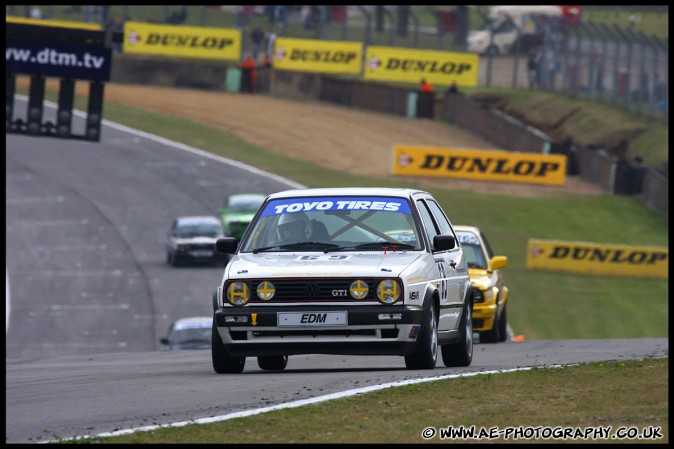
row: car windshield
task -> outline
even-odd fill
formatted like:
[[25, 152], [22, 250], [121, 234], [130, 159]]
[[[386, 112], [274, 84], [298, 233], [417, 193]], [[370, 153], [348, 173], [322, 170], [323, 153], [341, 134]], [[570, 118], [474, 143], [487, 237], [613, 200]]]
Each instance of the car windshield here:
[[188, 224], [182, 225], [176, 228], [175, 235], [182, 238], [199, 237], [215, 237], [222, 235], [222, 231], [218, 224], [210, 223], [197, 223], [193, 224]]
[[200, 342], [210, 342], [211, 338], [211, 327], [204, 328], [198, 327], [190, 327], [192, 328], [178, 329], [174, 329], [169, 336], [169, 342], [172, 344], [180, 344]]
[[[404, 198], [388, 197], [358, 197], [317, 197], [276, 199], [267, 203], [256, 221], [251, 224], [251, 230], [240, 246], [242, 252], [275, 251], [322, 251], [326, 252], [353, 249], [388, 251], [419, 250], [423, 248], [418, 228], [408, 201]], [[369, 245], [353, 248], [364, 243]]]
[[469, 268], [487, 269], [487, 262], [479, 240], [475, 234], [471, 232], [460, 231], [456, 231], [458, 239], [466, 257], [466, 260]]
[[263, 202], [265, 198], [263, 197], [259, 199], [238, 199], [231, 201], [228, 205], [227, 210], [231, 212], [242, 212], [255, 213]]

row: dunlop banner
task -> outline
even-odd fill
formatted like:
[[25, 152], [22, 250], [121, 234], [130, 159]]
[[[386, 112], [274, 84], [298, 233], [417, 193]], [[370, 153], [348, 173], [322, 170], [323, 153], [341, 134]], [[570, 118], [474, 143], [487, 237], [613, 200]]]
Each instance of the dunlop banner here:
[[164, 25], [136, 22], [126, 22], [124, 28], [124, 37], [123, 52], [181, 57], [239, 61], [241, 53], [241, 30], [231, 29]]
[[81, 29], [96, 31], [102, 31], [102, 25], [100, 24], [81, 22], [76, 21], [56, 20], [35, 19], [11, 16], [6, 16], [6, 23], [13, 23], [44, 26], [59, 27]]
[[554, 154], [516, 153], [500, 150], [482, 150], [408, 146], [396, 145], [394, 149], [393, 160], [393, 174], [411, 176], [447, 177], [480, 180], [559, 185], [564, 185], [566, 172], [566, 155]]
[[668, 247], [636, 246], [579, 242], [571, 242], [552, 240], [541, 240], [529, 239], [527, 250], [527, 268], [535, 269], [595, 275], [630, 277], [668, 278]]
[[362, 42], [327, 41], [279, 37], [276, 41], [274, 58], [272, 63], [274, 69], [291, 70], [309, 72], [351, 74], [357, 75], [361, 73], [363, 46]]
[[479, 58], [478, 54], [444, 52], [438, 51], [375, 46], [368, 46], [365, 59], [364, 78], [372, 80], [385, 81], [419, 83], [423, 77], [432, 84], [450, 86], [455, 80], [458, 86], [467, 87], [477, 87]]

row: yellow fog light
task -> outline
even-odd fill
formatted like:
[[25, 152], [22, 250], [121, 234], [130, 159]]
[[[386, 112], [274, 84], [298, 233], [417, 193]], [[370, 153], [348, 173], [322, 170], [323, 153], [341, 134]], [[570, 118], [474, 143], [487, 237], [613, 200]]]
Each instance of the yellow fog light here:
[[350, 292], [351, 296], [355, 299], [363, 299], [368, 295], [369, 289], [367, 282], [361, 280], [357, 280], [352, 282], [350, 286]]
[[250, 295], [250, 290], [248, 286], [245, 282], [237, 281], [229, 284], [227, 288], [227, 297], [229, 301], [232, 305], [237, 305], [239, 306], [244, 305], [248, 302]]
[[274, 284], [268, 281], [262, 281], [257, 287], [257, 295], [261, 300], [266, 301], [270, 300], [274, 297], [275, 293], [275, 288]]
[[377, 296], [380, 302], [387, 304], [393, 304], [399, 299], [400, 295], [400, 289], [399, 285], [397, 281], [393, 279], [386, 279], [378, 283], [377, 290]]

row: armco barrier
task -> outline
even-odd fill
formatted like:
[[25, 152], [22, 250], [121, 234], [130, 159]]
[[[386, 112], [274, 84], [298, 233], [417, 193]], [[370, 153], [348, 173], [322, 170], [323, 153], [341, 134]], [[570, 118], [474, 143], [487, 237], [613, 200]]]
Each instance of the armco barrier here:
[[172, 59], [158, 57], [147, 56], [123, 55], [113, 53], [113, 62], [111, 72], [111, 82], [127, 84], [134, 84], [171, 87], [182, 87], [221, 90], [225, 90], [227, 77], [227, 65], [222, 61]]
[[662, 214], [667, 220], [668, 216], [668, 176], [655, 169], [647, 169], [644, 175], [644, 180], [640, 197], [647, 205], [651, 209]]
[[504, 113], [484, 103], [479, 102], [460, 94], [447, 92], [443, 98], [442, 119], [479, 135], [486, 140], [494, 144], [496, 148], [514, 151], [540, 153], [551, 144], [550, 138], [543, 133]]

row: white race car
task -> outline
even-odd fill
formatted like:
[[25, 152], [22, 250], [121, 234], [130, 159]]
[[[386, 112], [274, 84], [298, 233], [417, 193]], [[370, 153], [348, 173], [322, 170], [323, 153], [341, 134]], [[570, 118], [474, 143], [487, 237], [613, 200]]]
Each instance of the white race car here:
[[469, 366], [473, 355], [472, 300], [473, 294], [464, 254], [449, 220], [436, 200], [427, 192], [411, 189], [381, 188], [328, 188], [285, 191], [268, 196], [238, 244], [235, 238], [227, 237], [217, 240], [216, 247], [219, 252], [233, 254], [213, 298], [212, 363], [216, 373], [242, 373], [247, 357], [256, 357], [262, 370], [284, 370], [290, 354], [358, 354], [403, 356], [408, 369], [430, 369], [435, 368], [439, 347], [445, 366]]

